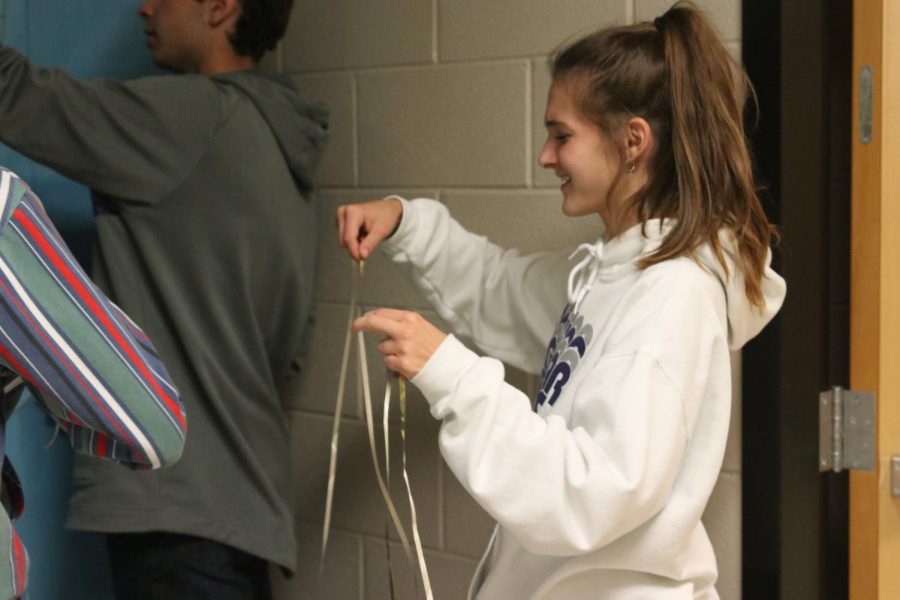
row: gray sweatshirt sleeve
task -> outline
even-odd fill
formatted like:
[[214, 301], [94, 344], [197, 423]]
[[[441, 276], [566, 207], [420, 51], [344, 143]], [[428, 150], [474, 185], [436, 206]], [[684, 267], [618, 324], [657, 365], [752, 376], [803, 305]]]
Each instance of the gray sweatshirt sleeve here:
[[125, 82], [110, 80], [79, 80], [60, 70], [38, 68], [13, 49], [0, 46], [0, 140], [32, 159], [123, 203], [152, 203], [177, 186], [203, 155], [213, 134], [225, 111], [223, 96], [209, 78], [191, 75], [148, 77]]

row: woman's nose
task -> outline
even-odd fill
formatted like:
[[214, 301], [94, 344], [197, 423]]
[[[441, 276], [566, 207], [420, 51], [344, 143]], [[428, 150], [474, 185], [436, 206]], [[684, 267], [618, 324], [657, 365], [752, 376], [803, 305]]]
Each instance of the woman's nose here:
[[538, 160], [539, 165], [544, 168], [553, 168], [556, 161], [555, 149], [552, 147], [550, 138], [547, 139], [539, 155]]

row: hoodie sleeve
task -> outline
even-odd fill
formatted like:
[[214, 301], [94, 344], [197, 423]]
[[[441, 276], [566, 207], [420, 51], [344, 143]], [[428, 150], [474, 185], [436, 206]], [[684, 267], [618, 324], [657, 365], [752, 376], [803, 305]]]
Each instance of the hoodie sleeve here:
[[0, 139], [19, 152], [111, 198], [144, 203], [153, 203], [177, 185], [201, 158], [224, 111], [220, 94], [216, 94], [216, 85], [205, 77], [188, 75], [149, 77], [126, 82], [110, 80], [79, 80], [60, 70], [35, 67], [15, 50], [0, 45]]
[[527, 372], [537, 373], [542, 365], [547, 343], [565, 305], [566, 279], [570, 266], [564, 253], [541, 253], [524, 256], [516, 250], [506, 250], [488, 241], [485, 237], [468, 232], [450, 216], [445, 206], [434, 200], [418, 199], [411, 202], [395, 196], [403, 203], [403, 217], [396, 233], [381, 245], [382, 250], [409, 276], [419, 291], [456, 333], [469, 337], [485, 352]]
[[[644, 524], [667, 505], [697, 418], [699, 398], [703, 399], [710, 371], [721, 367], [728, 376], [728, 355], [721, 326], [704, 292], [677, 295], [664, 289], [655, 294], [655, 305], [640, 307], [641, 321], [629, 323], [629, 339], [636, 335], [637, 343], [625, 344], [578, 366], [589, 370], [576, 386], [570, 412], [543, 416], [534, 413], [526, 396], [504, 382], [503, 367], [498, 361], [476, 355], [449, 336], [413, 381], [428, 400], [433, 415], [442, 421], [439, 439], [441, 451], [451, 470], [482, 507], [532, 553], [566, 556], [593, 551], [605, 546]], [[727, 433], [728, 397], [723, 400], [723, 436]], [[668, 323], [668, 330], [657, 334], [662, 323]], [[721, 456], [710, 458], [711, 463], [721, 462]]]

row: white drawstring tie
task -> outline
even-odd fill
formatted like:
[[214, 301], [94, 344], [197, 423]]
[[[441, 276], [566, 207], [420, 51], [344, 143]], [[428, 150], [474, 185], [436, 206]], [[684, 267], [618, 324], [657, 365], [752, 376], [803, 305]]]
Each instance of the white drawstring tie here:
[[587, 255], [576, 265], [571, 270], [568, 279], [568, 301], [573, 304], [573, 312], [577, 313], [582, 301], [590, 291], [596, 280], [604, 254], [604, 246], [601, 241], [595, 244], [585, 243], [578, 246], [569, 257], [569, 261], [582, 251]]

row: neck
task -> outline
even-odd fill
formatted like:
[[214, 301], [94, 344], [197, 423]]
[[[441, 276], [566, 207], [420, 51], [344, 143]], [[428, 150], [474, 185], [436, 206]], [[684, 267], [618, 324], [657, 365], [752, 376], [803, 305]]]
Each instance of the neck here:
[[208, 76], [221, 73], [244, 70], [253, 68], [258, 65], [251, 57], [238, 55], [233, 52], [221, 52], [213, 53], [205, 57], [201, 62], [198, 69], [199, 74]]
[[612, 239], [640, 222], [634, 202], [635, 198], [646, 185], [648, 180], [646, 172], [642, 169], [636, 173], [624, 176], [614, 190], [601, 213], [605, 225], [607, 240]]
[[607, 240], [612, 240], [635, 225], [639, 223], [636, 212], [633, 210], [623, 213], [612, 215], [603, 216]]

